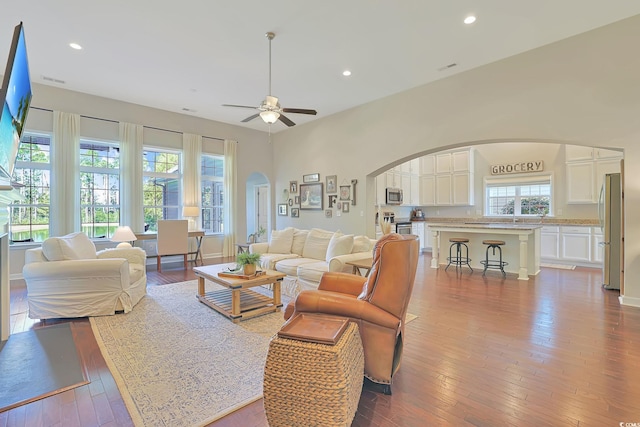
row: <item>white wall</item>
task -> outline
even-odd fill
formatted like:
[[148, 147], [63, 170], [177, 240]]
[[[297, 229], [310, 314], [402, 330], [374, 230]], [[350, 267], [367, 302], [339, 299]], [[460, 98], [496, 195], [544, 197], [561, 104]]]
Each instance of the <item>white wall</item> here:
[[[287, 186], [288, 181], [306, 173], [337, 174], [338, 180], [355, 178], [362, 184], [360, 193], [367, 196], [366, 202], [361, 196], [356, 211], [364, 210], [365, 218], [349, 213], [324, 224], [322, 213], [305, 213], [298, 219], [277, 217], [277, 226], [321, 224], [327, 228], [374, 235], [374, 206], [373, 177], [386, 168], [414, 157], [448, 148], [494, 142], [550, 142], [624, 149], [626, 165], [640, 165], [640, 91], [640, 55], [634, 55], [640, 35], [640, 15], [626, 20], [516, 56], [466, 72], [294, 128], [274, 136], [274, 167], [276, 194]], [[634, 223], [632, 214], [640, 209], [640, 175], [628, 173], [625, 181], [626, 219], [625, 273], [627, 278], [638, 277], [640, 273], [640, 226]], [[640, 305], [640, 282], [625, 280], [624, 303]]]

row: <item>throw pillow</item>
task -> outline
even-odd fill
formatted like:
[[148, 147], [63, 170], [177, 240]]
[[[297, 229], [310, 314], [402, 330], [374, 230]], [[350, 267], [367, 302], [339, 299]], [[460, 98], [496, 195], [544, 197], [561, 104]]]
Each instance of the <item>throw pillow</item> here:
[[366, 236], [360, 235], [354, 237], [354, 242], [352, 252], [354, 253], [371, 251], [372, 249], [372, 245], [370, 239]]
[[291, 226], [283, 230], [273, 230], [271, 234], [271, 238], [269, 244], [268, 253], [289, 254], [291, 253], [291, 251], [293, 240], [294, 230]]
[[310, 230], [305, 243], [302, 254], [303, 258], [310, 258], [320, 260], [325, 260], [328, 246], [332, 236], [333, 236], [334, 232], [327, 231], [319, 229]]
[[291, 253], [296, 254], [302, 256], [303, 250], [309, 230], [304, 230], [294, 229], [293, 241], [291, 251]]
[[335, 233], [330, 240], [327, 250], [326, 255], [326, 261], [329, 262], [333, 257], [343, 255], [349, 254], [352, 252], [354, 241], [354, 235], [345, 235], [341, 236]]
[[82, 259], [96, 259], [96, 251], [95, 246], [91, 240], [82, 232], [77, 232], [59, 237], [52, 237], [45, 240], [42, 245], [43, 254], [50, 261], [56, 261]]

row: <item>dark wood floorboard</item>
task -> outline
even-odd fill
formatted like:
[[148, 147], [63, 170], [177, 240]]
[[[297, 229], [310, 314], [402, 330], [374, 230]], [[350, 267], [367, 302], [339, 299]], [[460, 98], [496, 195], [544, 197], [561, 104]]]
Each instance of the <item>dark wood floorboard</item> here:
[[[369, 386], [364, 386], [353, 427], [469, 426], [617, 426], [621, 423], [640, 423], [640, 308], [619, 306], [618, 292], [602, 290], [600, 269], [578, 268], [572, 271], [546, 268], [530, 281], [519, 281], [515, 275], [468, 273], [430, 269], [430, 255], [424, 254], [421, 258], [409, 311], [419, 317], [406, 326], [406, 338], [402, 365], [394, 379], [391, 397], [381, 394]], [[0, 414], [0, 426], [131, 426], [131, 421], [114, 381], [101, 355], [87, 319], [71, 320], [78, 349], [87, 366], [92, 383]], [[13, 280], [11, 291], [11, 332], [15, 333], [69, 320], [41, 321], [29, 319], [24, 282]], [[216, 427], [267, 427], [263, 403], [259, 400], [211, 424]], [[163, 264], [163, 273], [158, 273], [152, 265], [148, 272], [149, 287], [195, 279], [192, 269], [184, 270], [177, 264]], [[226, 262], [230, 259], [217, 259], [206, 263]]]

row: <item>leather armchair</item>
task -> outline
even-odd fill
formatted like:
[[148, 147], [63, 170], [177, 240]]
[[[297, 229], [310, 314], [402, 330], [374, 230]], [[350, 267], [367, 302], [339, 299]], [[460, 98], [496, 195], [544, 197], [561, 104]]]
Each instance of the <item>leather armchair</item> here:
[[390, 393], [390, 386], [393, 375], [398, 369], [402, 353], [404, 334], [404, 321], [414, 282], [419, 254], [419, 244], [416, 235], [402, 235], [393, 233], [384, 236], [377, 242], [373, 250], [373, 265], [368, 278], [345, 273], [332, 272], [324, 273], [317, 290], [304, 290], [290, 303], [285, 311], [285, 320], [299, 313], [321, 313], [346, 317], [358, 323], [364, 349], [365, 367], [365, 377], [376, 383], [385, 385], [384, 393]]

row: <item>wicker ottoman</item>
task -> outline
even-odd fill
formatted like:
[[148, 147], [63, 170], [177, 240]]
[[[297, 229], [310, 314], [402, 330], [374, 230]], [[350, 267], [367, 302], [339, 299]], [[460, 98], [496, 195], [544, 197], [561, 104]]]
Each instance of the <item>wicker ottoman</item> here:
[[350, 426], [357, 409], [363, 384], [364, 368], [363, 348], [357, 324], [351, 322], [339, 340], [335, 345], [318, 344], [274, 336], [271, 340], [265, 366], [263, 391], [266, 415], [270, 427]]

